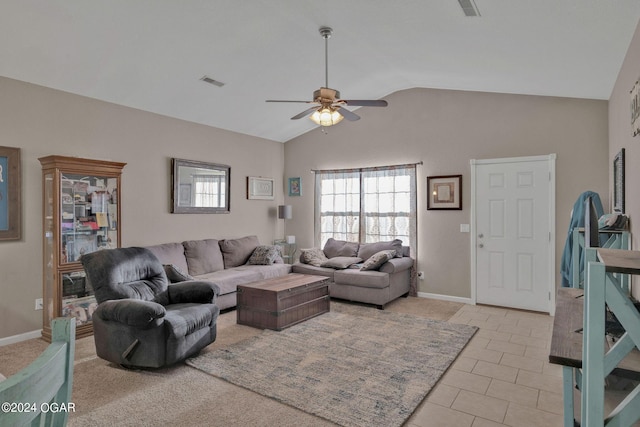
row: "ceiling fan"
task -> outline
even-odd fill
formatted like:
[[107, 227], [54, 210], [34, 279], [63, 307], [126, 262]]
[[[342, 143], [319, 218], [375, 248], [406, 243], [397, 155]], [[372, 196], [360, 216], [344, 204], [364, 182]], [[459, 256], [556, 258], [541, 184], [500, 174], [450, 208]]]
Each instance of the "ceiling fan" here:
[[344, 118], [350, 121], [356, 121], [361, 117], [343, 107], [348, 106], [386, 107], [389, 104], [384, 100], [341, 100], [339, 91], [328, 87], [328, 40], [334, 31], [329, 27], [322, 27], [318, 30], [325, 41], [325, 86], [313, 92], [313, 101], [272, 100], [268, 100], [265, 102], [290, 102], [316, 104], [312, 107], [292, 117], [291, 120], [297, 120], [304, 117], [310, 116], [310, 119], [321, 126], [331, 126], [337, 124]]

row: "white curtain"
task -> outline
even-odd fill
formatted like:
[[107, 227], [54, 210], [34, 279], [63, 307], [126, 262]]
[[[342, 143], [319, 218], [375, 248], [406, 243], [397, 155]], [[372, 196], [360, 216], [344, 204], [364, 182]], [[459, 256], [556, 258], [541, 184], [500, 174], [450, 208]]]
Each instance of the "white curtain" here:
[[193, 178], [195, 189], [195, 207], [224, 207], [225, 193], [224, 177], [219, 175], [195, 175]]
[[346, 170], [316, 171], [315, 182], [315, 245], [321, 247], [332, 237], [337, 240], [356, 241], [368, 243], [401, 239], [404, 245], [411, 247], [411, 253], [415, 254], [416, 246], [417, 223], [416, 214], [417, 207], [416, 196], [416, 166], [408, 165]]

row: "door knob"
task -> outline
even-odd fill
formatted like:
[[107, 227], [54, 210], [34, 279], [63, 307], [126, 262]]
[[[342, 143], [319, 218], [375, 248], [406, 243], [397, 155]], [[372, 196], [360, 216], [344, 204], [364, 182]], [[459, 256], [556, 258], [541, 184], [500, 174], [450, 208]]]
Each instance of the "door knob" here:
[[482, 243], [478, 245], [479, 248], [483, 248], [484, 246]]
[[482, 233], [478, 235], [479, 238], [483, 238], [484, 236]]

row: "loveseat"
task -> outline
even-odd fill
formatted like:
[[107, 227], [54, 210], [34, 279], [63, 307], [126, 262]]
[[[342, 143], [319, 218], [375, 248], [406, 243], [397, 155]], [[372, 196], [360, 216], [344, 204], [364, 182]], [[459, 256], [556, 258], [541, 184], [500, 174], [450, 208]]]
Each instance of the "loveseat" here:
[[294, 273], [310, 274], [330, 277], [329, 293], [332, 298], [336, 298], [376, 305], [379, 309], [383, 309], [386, 304], [401, 296], [407, 296], [410, 292], [412, 280], [414, 280], [414, 261], [409, 255], [409, 248], [402, 245], [401, 240], [397, 239], [387, 242], [363, 243], [342, 241], [330, 238], [322, 249], [317, 248], [303, 249], [300, 256], [300, 262], [295, 263], [292, 268]]
[[170, 281], [175, 282], [187, 280], [203, 280], [210, 281], [218, 285], [220, 292], [216, 302], [217, 306], [222, 310], [236, 306], [236, 299], [237, 286], [265, 279], [287, 275], [291, 272], [291, 265], [284, 263], [276, 247], [267, 245], [261, 245], [256, 236], [248, 236], [236, 239], [210, 239], [194, 240], [161, 244], [147, 247], [162, 263]]

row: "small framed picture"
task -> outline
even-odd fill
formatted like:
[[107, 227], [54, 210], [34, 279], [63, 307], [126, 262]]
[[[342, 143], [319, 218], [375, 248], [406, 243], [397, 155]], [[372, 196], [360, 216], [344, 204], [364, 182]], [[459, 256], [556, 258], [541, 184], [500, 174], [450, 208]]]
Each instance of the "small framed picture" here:
[[264, 200], [274, 200], [274, 181], [272, 178], [254, 177], [247, 177], [247, 199]]
[[613, 163], [613, 172], [614, 186], [613, 199], [614, 197], [613, 211], [620, 214], [624, 214], [625, 210], [625, 150], [623, 147], [615, 157]]
[[0, 241], [5, 240], [19, 240], [21, 237], [21, 181], [20, 148], [6, 147], [0, 147]]
[[288, 195], [291, 196], [301, 196], [301, 178], [299, 177], [293, 177], [288, 179]]
[[462, 210], [462, 175], [450, 175], [448, 176], [435, 176], [427, 177], [427, 210]]

